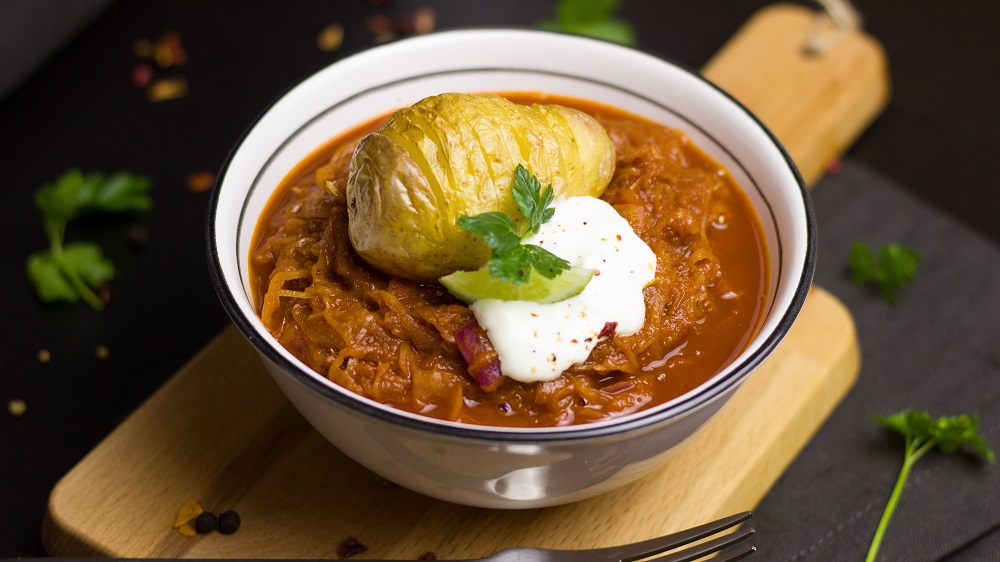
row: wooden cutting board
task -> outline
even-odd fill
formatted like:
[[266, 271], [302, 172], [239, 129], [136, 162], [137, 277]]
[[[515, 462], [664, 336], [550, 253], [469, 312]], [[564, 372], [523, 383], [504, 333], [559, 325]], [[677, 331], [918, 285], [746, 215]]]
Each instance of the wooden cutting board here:
[[[306, 558], [336, 558], [336, 548], [347, 536], [357, 536], [370, 550], [359, 557], [414, 559], [429, 550], [444, 558], [478, 557], [514, 545], [584, 548], [640, 540], [755, 506], [851, 387], [858, 373], [859, 357], [852, 318], [831, 294], [814, 287], [788, 337], [724, 408], [663, 467], [629, 485], [599, 497], [565, 506], [517, 511], [476, 509], [434, 500], [385, 482], [342, 454], [315, 432], [283, 397], [249, 345], [234, 328], [227, 328], [60, 481], [51, 494], [42, 539], [50, 554], [59, 556]], [[889, 95], [884, 54], [873, 40], [857, 32], [845, 32], [819, 56], [804, 56], [801, 47], [817, 25], [816, 14], [798, 6], [777, 6], [758, 13], [703, 71], [755, 111], [786, 145], [808, 180], [815, 180], [879, 111]], [[212, 511], [238, 510], [244, 522], [237, 534], [184, 537], [171, 527], [178, 508], [192, 497]]]

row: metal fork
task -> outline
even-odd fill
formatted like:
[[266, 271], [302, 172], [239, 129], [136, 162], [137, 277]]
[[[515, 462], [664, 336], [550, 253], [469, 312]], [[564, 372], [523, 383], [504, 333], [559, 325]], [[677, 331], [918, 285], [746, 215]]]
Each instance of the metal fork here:
[[[658, 562], [692, 562], [722, 551], [751, 537], [755, 531], [750, 527], [678, 550], [680, 548], [736, 526], [750, 518], [752, 512], [743, 512], [689, 529], [660, 537], [630, 544], [586, 550], [561, 550], [517, 547], [504, 550], [482, 559], [483, 562], [634, 562], [654, 559]], [[752, 543], [728, 550], [714, 558], [711, 562], [731, 562], [753, 554], [756, 550]], [[656, 556], [673, 551], [663, 556]]]
[[[727, 548], [743, 541], [754, 534], [754, 528], [747, 528], [678, 550], [683, 547], [736, 526], [750, 518], [752, 512], [744, 512], [701, 525], [693, 528], [660, 537], [626, 545], [584, 550], [562, 550], [520, 547], [506, 549], [479, 560], [483, 562], [637, 562], [647, 560], [659, 562], [694, 562], [716, 553], [721, 553], [711, 562], [731, 562], [748, 556], [756, 551], [754, 545], [745, 545], [722, 552]], [[94, 562], [93, 558], [54, 557], [12, 559], [8, 562]], [[184, 562], [291, 562], [288, 560], [240, 559], [188, 559]], [[138, 558], [102, 559], [115, 562], [178, 562], [172, 559]], [[366, 562], [391, 562], [369, 560]], [[474, 562], [453, 560], [449, 562]]]

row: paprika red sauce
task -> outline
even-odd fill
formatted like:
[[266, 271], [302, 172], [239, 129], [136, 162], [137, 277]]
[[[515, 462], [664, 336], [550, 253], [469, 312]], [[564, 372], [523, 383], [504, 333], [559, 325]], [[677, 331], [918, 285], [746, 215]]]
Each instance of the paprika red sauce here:
[[656, 277], [643, 291], [646, 308], [644, 326], [632, 336], [615, 335], [597, 345], [587, 360], [550, 382], [523, 383], [506, 377], [492, 392], [480, 388], [455, 336], [476, 320], [470, 309], [437, 283], [420, 283], [392, 277], [372, 267], [355, 253], [349, 240], [345, 188], [352, 153], [359, 140], [385, 122], [381, 118], [331, 139], [292, 170], [277, 188], [258, 222], [250, 257], [251, 282], [263, 323], [285, 348], [304, 363], [346, 389], [401, 410], [462, 423], [510, 427], [545, 427], [587, 423], [637, 412], [673, 399], [705, 382], [739, 355], [758, 329], [766, 302], [768, 255], [760, 222], [745, 194], [729, 173], [692, 143], [685, 134], [614, 108], [586, 101], [542, 94], [503, 94], [516, 103], [558, 103], [590, 113], [604, 126], [615, 148], [617, 162], [612, 181], [601, 198], [613, 206], [657, 256]]

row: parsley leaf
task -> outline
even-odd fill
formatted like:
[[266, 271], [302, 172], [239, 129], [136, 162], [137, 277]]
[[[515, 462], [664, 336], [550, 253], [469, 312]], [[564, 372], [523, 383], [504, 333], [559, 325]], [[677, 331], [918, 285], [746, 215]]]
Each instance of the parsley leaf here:
[[75, 271], [85, 284], [91, 287], [97, 287], [113, 279], [115, 275], [115, 269], [112, 263], [103, 257], [101, 249], [97, 245], [90, 243], [79, 242], [66, 245], [59, 259], [66, 269]]
[[928, 452], [935, 448], [944, 453], [953, 453], [964, 446], [969, 446], [992, 463], [996, 456], [978, 432], [978, 421], [975, 416], [963, 415], [933, 419], [928, 413], [914, 410], [905, 410], [888, 416], [873, 416], [874, 420], [886, 427], [905, 436], [905, 450], [903, 464], [898, 478], [881, 518], [866, 558], [866, 562], [875, 562], [884, 535], [914, 464]]
[[550, 207], [554, 200], [554, 193], [550, 183], [543, 191], [538, 179], [519, 164], [515, 171], [512, 193], [514, 199], [517, 204], [522, 215], [528, 222], [530, 233], [537, 233], [541, 225], [551, 219], [554, 214], [555, 210]]
[[99, 247], [89, 243], [64, 244], [65, 229], [69, 221], [87, 213], [98, 211], [112, 213], [149, 210], [153, 203], [147, 193], [152, 182], [146, 177], [121, 171], [109, 177], [99, 173], [83, 174], [79, 169], [70, 169], [53, 183], [42, 186], [36, 193], [35, 202], [42, 215], [44, 228], [49, 239], [50, 249], [33, 253], [27, 260], [27, 275], [35, 286], [39, 298], [44, 302], [66, 301], [75, 302], [81, 298], [98, 311], [102, 309], [105, 303], [92, 291], [115, 277], [114, 265], [104, 257]]
[[42, 251], [30, 255], [27, 262], [28, 276], [34, 284], [39, 298], [45, 302], [52, 302], [60, 300], [71, 302], [78, 301], [79, 293], [74, 289], [73, 284], [63, 273], [59, 264], [49, 251]]
[[537, 26], [544, 29], [594, 37], [627, 45], [636, 45], [636, 38], [632, 26], [626, 21], [613, 17], [620, 4], [620, 0], [561, 0], [556, 7], [555, 18], [538, 22]]
[[505, 213], [496, 211], [481, 214], [474, 217], [460, 216], [457, 222], [459, 227], [482, 237], [484, 243], [496, 254], [505, 254], [520, 244], [521, 239], [513, 219]]
[[550, 207], [555, 199], [551, 183], [543, 189], [538, 179], [519, 163], [515, 171], [512, 186], [512, 195], [523, 217], [528, 222], [527, 227], [519, 231], [513, 218], [501, 212], [490, 212], [471, 217], [463, 215], [457, 221], [458, 226], [482, 237], [483, 241], [492, 251], [492, 256], [487, 265], [492, 276], [519, 285], [526, 283], [530, 278], [532, 270], [549, 279], [570, 268], [569, 262], [536, 245], [522, 244], [524, 238], [539, 231], [540, 226], [552, 218], [555, 210]]
[[913, 280], [921, 258], [920, 254], [915, 250], [904, 247], [896, 243], [891, 243], [882, 248], [877, 259], [874, 253], [864, 242], [854, 241], [848, 259], [848, 263], [851, 270], [851, 279], [855, 284], [863, 285], [873, 281], [878, 287], [882, 298], [891, 303], [897, 302], [899, 289]]
[[523, 245], [518, 248], [528, 254], [534, 270], [543, 276], [550, 279], [554, 278], [562, 272], [570, 268], [569, 262], [559, 257], [545, 249], [539, 246], [533, 245]]

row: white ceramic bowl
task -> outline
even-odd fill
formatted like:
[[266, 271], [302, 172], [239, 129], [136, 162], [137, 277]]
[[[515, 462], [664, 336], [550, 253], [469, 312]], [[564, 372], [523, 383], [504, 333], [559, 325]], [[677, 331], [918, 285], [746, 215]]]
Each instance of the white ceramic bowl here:
[[[280, 388], [313, 426], [342, 451], [383, 477], [426, 495], [468, 505], [503, 508], [527, 508], [565, 503], [593, 496], [637, 478], [663, 462], [675, 448], [715, 413], [787, 333], [807, 294], [813, 272], [815, 231], [808, 195], [793, 163], [772, 135], [745, 108], [696, 74], [636, 50], [588, 38], [526, 30], [469, 30], [433, 34], [381, 46], [344, 59], [320, 71], [285, 94], [253, 126], [227, 162], [213, 197], [209, 227], [210, 267], [216, 289], [231, 318], [257, 349]], [[758, 335], [733, 363], [697, 388], [659, 407], [613, 420], [572, 427], [537, 429], [492, 428], [438, 421], [390, 408], [345, 390], [308, 368], [278, 344], [257, 319], [248, 284], [248, 259], [253, 228], [272, 191], [290, 169], [324, 141], [353, 126], [428, 96], [448, 91], [538, 91], [597, 101], [624, 109], [686, 132], [697, 145], [725, 166], [746, 191], [761, 219], [771, 258], [767, 316]]]

